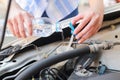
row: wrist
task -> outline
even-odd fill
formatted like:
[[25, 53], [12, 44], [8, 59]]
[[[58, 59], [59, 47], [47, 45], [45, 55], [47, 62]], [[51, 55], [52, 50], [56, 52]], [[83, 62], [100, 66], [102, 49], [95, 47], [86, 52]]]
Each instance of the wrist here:
[[89, 0], [89, 5], [92, 10], [96, 13], [103, 15], [104, 13], [104, 7], [103, 0]]

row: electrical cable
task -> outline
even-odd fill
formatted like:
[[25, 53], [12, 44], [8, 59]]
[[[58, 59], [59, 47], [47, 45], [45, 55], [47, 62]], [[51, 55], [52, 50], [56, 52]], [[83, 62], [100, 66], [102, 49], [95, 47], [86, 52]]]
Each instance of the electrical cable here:
[[111, 69], [107, 69], [107, 71], [118, 72], [120, 73], [120, 70]]
[[60, 76], [56, 73], [56, 72], [51, 69], [50, 71], [55, 75], [56, 75], [56, 77], [60, 80], [65, 80]]
[[40, 76], [42, 80], [45, 79], [46, 79], [46, 75], [47, 75], [47, 79], [49, 79], [50, 80], [49, 75], [51, 75], [47, 73], [49, 73], [49, 69], [47, 68], [44, 69], [40, 71]]
[[[56, 68], [46, 68], [42, 70], [41, 69], [40, 76], [43, 80], [43, 77], [46, 75], [48, 75], [49, 79], [51, 80], [51, 78], [54, 80], [56, 80], [56, 78], [60, 80], [64, 80], [63, 78], [64, 76], [65, 80], [68, 80], [67, 79], [67, 75], [66, 75]], [[51, 77], [50, 78], [50, 76], [51, 76]]]
[[48, 80], [56, 80], [56, 75], [52, 72], [50, 68], [46, 68], [42, 70], [41, 70], [39, 74], [40, 74], [40, 79], [44, 80], [43, 79], [47, 74], [48, 76], [46, 77], [50, 79]]
[[66, 75], [62, 72], [56, 68], [53, 68], [51, 69], [52, 71], [55, 70], [67, 79], [67, 75]]
[[51, 73], [50, 69], [48, 72], [51, 76], [53, 79], [54, 80], [56, 80], [56, 76], [52, 73]]

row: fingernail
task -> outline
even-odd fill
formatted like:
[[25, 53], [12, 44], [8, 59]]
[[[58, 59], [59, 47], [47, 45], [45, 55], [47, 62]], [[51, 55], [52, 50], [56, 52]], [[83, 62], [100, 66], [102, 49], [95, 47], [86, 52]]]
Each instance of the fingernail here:
[[72, 35], [75, 37], [78, 35], [74, 34]]
[[78, 40], [77, 38], [77, 42], [78, 44], [81, 38], [79, 38]]
[[80, 41], [82, 40], [78, 41], [79, 44], [83, 42]]
[[76, 34], [75, 38], [79, 40], [81, 39], [81, 37], [79, 38]]

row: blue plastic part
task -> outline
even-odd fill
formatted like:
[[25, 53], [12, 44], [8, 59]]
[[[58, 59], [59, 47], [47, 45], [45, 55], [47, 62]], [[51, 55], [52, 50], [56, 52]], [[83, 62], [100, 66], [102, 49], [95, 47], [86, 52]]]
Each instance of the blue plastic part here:
[[71, 22], [70, 21], [69, 26], [71, 30], [71, 34], [72, 34], [75, 35], [73, 34], [75, 29]]
[[107, 68], [105, 65], [102, 65], [98, 67], [98, 73], [99, 75], [103, 75], [105, 72]]

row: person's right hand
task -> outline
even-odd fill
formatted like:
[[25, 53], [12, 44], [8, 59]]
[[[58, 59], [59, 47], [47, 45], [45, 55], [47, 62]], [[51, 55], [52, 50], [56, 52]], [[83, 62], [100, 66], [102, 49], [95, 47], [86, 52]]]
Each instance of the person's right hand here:
[[27, 37], [26, 33], [28, 33], [28, 35], [32, 35], [32, 17], [34, 16], [32, 16], [21, 8], [20, 7], [19, 5], [15, 4], [13, 4], [11, 8], [9, 16], [7, 25], [10, 30], [14, 36], [18, 37], [19, 38], [23, 38]]

